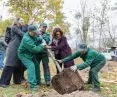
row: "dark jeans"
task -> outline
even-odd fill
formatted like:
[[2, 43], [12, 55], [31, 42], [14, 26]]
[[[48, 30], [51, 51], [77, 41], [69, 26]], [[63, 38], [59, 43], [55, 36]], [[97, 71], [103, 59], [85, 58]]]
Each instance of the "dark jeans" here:
[[20, 73], [21, 71], [21, 79], [22, 83], [24, 81], [26, 81], [26, 80], [24, 76], [24, 72], [25, 72], [27, 68], [22, 64], [21, 67], [20, 71], [21, 69]]
[[5, 66], [2, 73], [0, 81], [0, 84], [7, 85], [9, 85], [13, 74], [13, 82], [16, 84], [20, 84], [21, 82], [21, 74], [22, 76], [21, 72], [21, 68], [17, 67], [15, 67]]
[[51, 78], [49, 66], [49, 59], [47, 54], [39, 54], [36, 59], [37, 59], [37, 60], [40, 65], [41, 60], [42, 62], [44, 72], [44, 76], [45, 82], [50, 81], [51, 81]]

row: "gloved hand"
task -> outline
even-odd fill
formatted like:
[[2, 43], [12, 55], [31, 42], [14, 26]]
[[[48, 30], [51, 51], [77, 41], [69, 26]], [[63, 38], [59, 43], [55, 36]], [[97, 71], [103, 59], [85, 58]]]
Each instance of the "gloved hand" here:
[[64, 62], [61, 60], [55, 60], [60, 64]]
[[46, 42], [43, 38], [42, 40], [43, 41], [41, 42], [46, 44]]
[[77, 66], [75, 65], [73, 66], [71, 66], [70, 69], [75, 72], [77, 70]]
[[42, 40], [42, 44], [43, 46], [47, 45], [45, 40], [43, 38]]
[[41, 44], [44, 46], [48, 45], [44, 42]]
[[51, 46], [46, 45], [45, 48], [47, 49], [51, 49]]

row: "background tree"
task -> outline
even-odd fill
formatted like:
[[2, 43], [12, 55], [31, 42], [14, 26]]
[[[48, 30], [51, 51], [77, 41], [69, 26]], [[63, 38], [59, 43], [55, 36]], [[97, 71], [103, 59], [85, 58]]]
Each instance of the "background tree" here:
[[101, 49], [103, 47], [104, 48], [113, 46], [115, 43], [115, 37], [114, 30], [111, 29], [113, 29], [113, 25], [110, 19], [110, 12], [111, 14], [110, 6], [110, 2], [111, 4], [110, 0], [103, 0], [101, 1], [100, 2], [100, 9], [99, 7], [95, 8], [93, 12], [95, 13], [93, 13], [94, 17], [93, 20], [96, 21], [95, 24], [96, 26], [91, 27], [94, 29], [95, 29], [96, 33], [95, 31], [97, 38], [98, 36], [98, 43], [99, 41], [98, 45], [98, 48]]
[[[103, 48], [108, 47], [110, 47], [114, 45], [116, 41], [115, 40], [115, 31], [113, 26], [114, 26], [110, 18], [111, 18], [110, 13], [111, 15], [111, 6], [110, 8], [111, 1], [109, 0], [101, 0], [99, 4], [97, 5], [99, 6], [91, 6], [89, 9], [88, 1], [86, 0], [80, 0], [81, 3], [80, 4], [81, 6], [77, 12], [76, 11], [75, 17], [75, 21], [77, 25], [76, 32], [77, 35], [79, 40], [85, 43], [87, 43], [93, 47], [98, 47], [100, 50], [103, 46]], [[115, 9], [114, 10], [117, 8], [115, 7], [114, 7]]]
[[6, 27], [10, 26], [12, 24], [12, 20], [8, 19], [4, 20], [1, 20], [0, 23], [0, 35], [4, 35], [5, 31], [6, 31]]
[[90, 19], [89, 14], [91, 14], [87, 12], [90, 10], [87, 10], [87, 0], [81, 0], [80, 3], [80, 9], [82, 10], [77, 11], [75, 15], [75, 18], [77, 26], [76, 32], [78, 36], [78, 37], [82, 38], [80, 40], [85, 43], [89, 42], [88, 41], [88, 39], [87, 35], [88, 37], [88, 32], [90, 25]]
[[64, 22], [65, 18], [62, 12], [61, 11], [63, 7], [63, 2], [64, 4], [63, 0], [8, 0], [8, 2], [7, 6], [11, 7], [10, 8], [10, 14], [11, 12], [14, 16], [23, 18], [27, 24], [31, 19], [34, 23], [35, 22], [39, 23], [44, 21], [47, 20], [50, 22], [50, 26], [54, 26], [59, 25], [61, 28], [62, 26], [65, 31], [68, 31], [68, 23], [66, 23]]
[[79, 37], [80, 37], [82, 42], [87, 43], [88, 41], [88, 36], [87, 38], [89, 28], [90, 26], [90, 19], [87, 8], [87, 0], [83, 0], [80, 2], [81, 8], [81, 10], [77, 11], [75, 15], [75, 19], [78, 21], [76, 21], [77, 27], [76, 32], [78, 36]]

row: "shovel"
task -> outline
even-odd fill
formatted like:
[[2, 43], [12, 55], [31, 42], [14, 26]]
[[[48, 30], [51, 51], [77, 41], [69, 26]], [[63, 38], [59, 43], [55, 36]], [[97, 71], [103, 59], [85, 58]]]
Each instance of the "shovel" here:
[[56, 66], [59, 72], [62, 72], [62, 69], [56, 60], [50, 49], [48, 49], [48, 53], [49, 53], [52, 60]]

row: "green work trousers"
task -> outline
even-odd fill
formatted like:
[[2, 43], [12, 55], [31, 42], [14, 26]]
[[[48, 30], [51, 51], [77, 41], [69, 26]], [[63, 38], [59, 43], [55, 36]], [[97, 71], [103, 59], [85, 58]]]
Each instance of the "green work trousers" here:
[[30, 59], [24, 57], [20, 57], [20, 59], [27, 69], [28, 77], [28, 81], [30, 84], [30, 88], [33, 88], [38, 85], [38, 84], [40, 80], [40, 68], [38, 67], [40, 67], [38, 62], [37, 62], [36, 58]]
[[100, 81], [99, 83], [98, 73], [103, 66], [105, 65], [106, 61], [105, 60], [103, 61], [97, 62], [99, 63], [94, 66], [90, 68], [89, 75], [88, 83], [89, 83], [93, 84], [94, 88], [99, 87], [100, 87]]

